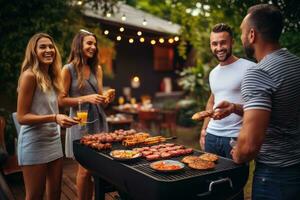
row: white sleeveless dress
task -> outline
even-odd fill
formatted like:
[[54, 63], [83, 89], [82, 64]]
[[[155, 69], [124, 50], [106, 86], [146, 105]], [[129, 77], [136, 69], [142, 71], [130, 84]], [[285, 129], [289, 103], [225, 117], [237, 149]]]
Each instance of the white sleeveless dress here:
[[[27, 165], [41, 164], [50, 162], [62, 157], [63, 157], [62, 146], [60, 135], [60, 129], [58, 125], [54, 122], [48, 123], [41, 123], [30, 125], [22, 125], [20, 129], [20, 133], [18, 137], [18, 162], [20, 166]], [[30, 112], [34, 114], [40, 115], [59, 114], [57, 96], [53, 89], [46, 93], [45, 94], [38, 85], [35, 90], [30, 111]]]

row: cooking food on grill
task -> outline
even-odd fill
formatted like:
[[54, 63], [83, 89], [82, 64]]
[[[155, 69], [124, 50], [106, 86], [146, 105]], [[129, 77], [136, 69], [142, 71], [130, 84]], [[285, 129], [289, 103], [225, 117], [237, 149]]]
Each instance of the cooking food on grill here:
[[111, 143], [100, 143], [96, 141], [81, 140], [81, 143], [94, 149], [100, 150], [104, 150], [111, 149], [112, 147]]
[[162, 136], [153, 136], [155, 137], [150, 137], [145, 139], [143, 143], [144, 144], [148, 145], [153, 144], [159, 143], [161, 142], [165, 142], [166, 140], [166, 138]]
[[180, 161], [187, 164], [194, 162], [198, 160], [200, 160], [199, 156], [186, 156]]
[[211, 117], [213, 115], [213, 111], [211, 110], [207, 110], [209, 111], [203, 111], [195, 113], [192, 117], [193, 120], [199, 121], [203, 120], [207, 117]]
[[169, 143], [165, 144], [155, 145], [148, 147], [134, 148], [133, 150], [137, 151], [142, 153], [142, 156], [146, 158], [149, 162], [150, 161], [169, 158], [184, 155], [190, 154], [194, 151], [193, 150], [192, 148], [186, 148], [182, 145], [176, 145], [172, 143]]
[[204, 170], [212, 169], [215, 168], [215, 163], [210, 161], [207, 161], [199, 159], [200, 160], [197, 160], [193, 162], [188, 164], [189, 167], [193, 169]]
[[180, 170], [184, 168], [184, 164], [178, 161], [170, 160], [163, 160], [161, 161], [157, 161], [150, 164], [150, 166], [151, 168], [156, 170], [159, 171], [166, 172], [171, 171], [175, 171]]
[[115, 150], [110, 153], [110, 154], [113, 158], [121, 160], [126, 160], [133, 159], [137, 158], [141, 156], [141, 153], [137, 152], [138, 151], [126, 150]]
[[142, 133], [138, 133], [128, 136], [124, 139], [122, 143], [123, 145], [128, 147], [130, 146], [134, 146], [138, 144], [142, 144], [145, 140], [145, 139], [149, 137], [150, 135], [149, 133], [145, 133], [141, 132]]
[[203, 160], [214, 162], [216, 162], [218, 160], [218, 156], [215, 154], [209, 153], [205, 153], [199, 156], [199, 158]]

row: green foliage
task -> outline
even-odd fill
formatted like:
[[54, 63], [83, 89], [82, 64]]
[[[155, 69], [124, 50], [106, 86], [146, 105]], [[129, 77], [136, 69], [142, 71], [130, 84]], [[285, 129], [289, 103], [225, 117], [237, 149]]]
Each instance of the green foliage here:
[[[0, 42], [1, 46], [0, 51], [0, 81], [1, 87], [0, 92], [16, 98], [16, 93], [10, 91], [16, 91], [18, 77], [19, 75], [21, 63], [23, 59], [27, 42], [31, 36], [38, 32], [45, 32], [51, 35], [54, 39], [59, 48], [64, 63], [66, 63], [67, 57], [69, 53], [72, 39], [76, 32], [82, 28], [84, 28], [95, 32], [98, 37], [100, 42], [106, 45], [113, 45], [112, 42], [108, 41], [100, 32], [98, 23], [86, 19], [82, 14], [83, 5], [74, 5], [74, 1], [70, 0], [32, 0], [28, 1], [8, 0], [1, 0], [0, 17]], [[108, 9], [116, 4], [116, 1], [88, 0], [83, 3], [93, 3], [94, 8], [103, 9]]]
[[181, 88], [189, 93], [191, 97], [192, 97], [196, 100], [196, 104], [201, 108], [205, 108], [206, 102], [208, 98], [209, 87], [207, 79], [208, 79], [208, 70], [202, 65], [198, 65], [195, 67], [189, 67], [182, 70], [179, 74], [181, 78], [178, 81], [178, 85], [182, 87]]
[[14, 147], [15, 138], [17, 137], [16, 130], [15, 126], [14, 125], [11, 113], [6, 110], [7, 109], [1, 108], [0, 109], [0, 116], [4, 117], [6, 121], [5, 132], [5, 139], [6, 149], [9, 154], [13, 154], [15, 150]]

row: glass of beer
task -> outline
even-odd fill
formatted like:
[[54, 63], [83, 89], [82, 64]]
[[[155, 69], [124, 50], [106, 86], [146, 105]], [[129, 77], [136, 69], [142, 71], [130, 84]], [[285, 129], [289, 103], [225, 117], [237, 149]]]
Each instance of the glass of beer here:
[[87, 122], [88, 115], [88, 111], [86, 110], [78, 110], [77, 112], [77, 116], [80, 120], [79, 126], [80, 125], [81, 126], [85, 126]]

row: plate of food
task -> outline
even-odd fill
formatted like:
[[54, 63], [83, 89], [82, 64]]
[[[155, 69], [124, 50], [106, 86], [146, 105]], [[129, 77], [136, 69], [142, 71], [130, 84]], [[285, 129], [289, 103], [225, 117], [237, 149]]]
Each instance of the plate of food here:
[[142, 154], [140, 152], [131, 150], [114, 150], [110, 152], [110, 156], [114, 158], [116, 160], [131, 160], [136, 159], [142, 156]]
[[155, 170], [161, 172], [172, 172], [179, 171], [183, 169], [184, 169], [184, 164], [178, 161], [172, 160], [160, 160], [162, 161], [157, 161], [150, 164], [150, 167]]

